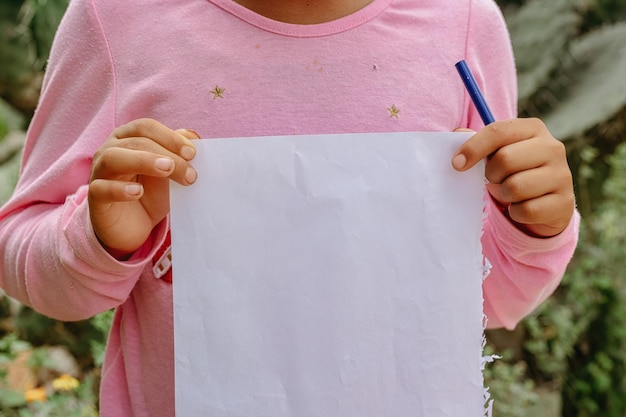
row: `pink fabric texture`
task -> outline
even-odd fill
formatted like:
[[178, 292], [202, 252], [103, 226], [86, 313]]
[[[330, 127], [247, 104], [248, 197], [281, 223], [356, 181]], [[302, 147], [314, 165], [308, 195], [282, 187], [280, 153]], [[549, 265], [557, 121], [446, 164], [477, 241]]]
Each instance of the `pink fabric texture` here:
[[[142, 0], [72, 0], [55, 40], [44, 83], [40, 104], [28, 132], [21, 176], [12, 199], [0, 209], [0, 284], [7, 294], [49, 316], [63, 320], [79, 320], [116, 307], [116, 313], [107, 348], [101, 391], [101, 416], [174, 416], [172, 285], [153, 276], [151, 259], [164, 241], [169, 224], [164, 220], [145, 243], [126, 263], [115, 260], [100, 245], [91, 228], [86, 195], [92, 156], [114, 128], [136, 118], [153, 117], [171, 128], [193, 128], [204, 138], [337, 133], [414, 131], [450, 131], [457, 127], [482, 128], [480, 119], [472, 106], [453, 65], [462, 58], [468, 61], [498, 120], [516, 116], [516, 78], [511, 46], [502, 16], [492, 0], [373, 0], [367, 7], [347, 17], [319, 25], [290, 25], [266, 19], [228, 0], [181, 0], [175, 4]], [[484, 284], [485, 310], [491, 326], [513, 327], [556, 288], [577, 243], [578, 214], [563, 233], [551, 239], [535, 239], [516, 229], [493, 205], [489, 205], [482, 244], [494, 268]]]

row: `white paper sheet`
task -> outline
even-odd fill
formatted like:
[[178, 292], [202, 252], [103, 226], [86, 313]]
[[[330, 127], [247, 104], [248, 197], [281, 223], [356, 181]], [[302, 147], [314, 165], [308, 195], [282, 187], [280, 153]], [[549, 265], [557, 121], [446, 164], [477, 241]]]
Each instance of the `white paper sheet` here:
[[483, 165], [459, 174], [449, 164], [454, 151], [470, 135], [461, 133], [388, 133], [368, 134], [220, 139], [196, 141], [198, 182], [189, 188], [171, 184], [171, 216], [173, 247], [176, 389], [177, 416], [280, 417], [478, 417], [484, 415], [483, 380], [480, 368], [482, 353], [482, 256], [480, 242], [483, 202]]

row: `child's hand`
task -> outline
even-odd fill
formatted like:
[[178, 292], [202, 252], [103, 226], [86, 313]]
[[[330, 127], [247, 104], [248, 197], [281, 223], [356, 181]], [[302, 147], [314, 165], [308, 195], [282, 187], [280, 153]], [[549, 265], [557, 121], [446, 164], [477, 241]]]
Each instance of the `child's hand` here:
[[95, 233], [105, 248], [114, 256], [121, 257], [136, 250], [145, 242], [152, 230], [169, 213], [169, 180], [171, 179], [183, 185], [193, 184], [197, 175], [189, 162], [195, 155], [195, 148], [190, 139], [198, 136], [194, 132], [184, 130], [174, 131], [152, 119], [139, 119], [117, 128], [94, 155], [89, 186], [88, 200], [91, 220]]
[[575, 205], [572, 177], [567, 161], [565, 148], [563, 144], [552, 136], [543, 123], [537, 119], [513, 119], [491, 123], [479, 131], [461, 146], [453, 158], [452, 165], [457, 171], [464, 171], [470, 168], [483, 158], [487, 157], [485, 175], [489, 183], [487, 187], [490, 194], [498, 203], [506, 208], [509, 219], [521, 229], [529, 234], [541, 237], [555, 236], [566, 228], [574, 211]]

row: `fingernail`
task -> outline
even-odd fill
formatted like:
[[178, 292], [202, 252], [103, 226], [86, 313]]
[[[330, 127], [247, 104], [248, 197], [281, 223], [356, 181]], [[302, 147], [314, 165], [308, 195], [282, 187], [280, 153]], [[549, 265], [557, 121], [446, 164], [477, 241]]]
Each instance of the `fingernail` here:
[[186, 182], [190, 184], [194, 182], [197, 178], [197, 174], [195, 170], [193, 168], [189, 167], [186, 172], [185, 174], [185, 178]]
[[131, 196], [135, 196], [140, 194], [142, 190], [142, 186], [139, 184], [129, 184], [125, 186], [125, 190], [126, 194]]
[[200, 136], [195, 130], [189, 129], [183, 129], [186, 131], [194, 135], [195, 135], [199, 140]]
[[465, 155], [461, 154], [455, 156], [452, 160], [452, 164], [455, 169], [460, 170], [464, 168], [467, 162]]
[[193, 158], [195, 155], [195, 150], [193, 147], [184, 145], [181, 149], [181, 155], [184, 159], [189, 160], [193, 159]]
[[173, 161], [171, 159], [167, 158], [158, 158], [155, 163], [156, 167], [161, 170], [164, 171], [170, 171], [173, 165]]

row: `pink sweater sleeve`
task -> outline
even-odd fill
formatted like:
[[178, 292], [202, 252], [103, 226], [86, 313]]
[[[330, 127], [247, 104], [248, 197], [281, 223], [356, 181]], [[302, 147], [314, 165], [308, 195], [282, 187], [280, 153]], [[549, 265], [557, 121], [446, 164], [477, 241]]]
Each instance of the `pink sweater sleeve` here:
[[[488, 195], [482, 242], [484, 254], [491, 265], [491, 271], [483, 285], [485, 302], [484, 309], [490, 328], [503, 327], [511, 329], [524, 317], [551, 295], [560, 282], [577, 244], [580, 219], [578, 212], [574, 214], [567, 228], [558, 236], [545, 239], [535, 238], [527, 235], [512, 225], [496, 206]], [[471, 4], [465, 57], [475, 76], [497, 120], [517, 117], [517, 98], [516, 71], [510, 43], [494, 41], [499, 39], [508, 41], [509, 37], [501, 13], [491, 0], [472, 0]], [[467, 126], [475, 130], [482, 128], [484, 124], [472, 105], [468, 103], [470, 109]]]
[[529, 236], [514, 226], [498, 209], [492, 199], [488, 197], [487, 212], [482, 241], [483, 249], [492, 269], [483, 284], [484, 294], [484, 311], [488, 319], [488, 328], [505, 327], [512, 330], [520, 320], [531, 312], [551, 295], [558, 286], [575, 249], [577, 243], [580, 218], [579, 213], [575, 212], [567, 228], [557, 236], [543, 239]]
[[[166, 225], [161, 225], [129, 262], [119, 262], [106, 253], [96, 239], [90, 224], [87, 200], [87, 190], [92, 156], [115, 127], [115, 78], [105, 38], [95, 28], [99, 27], [98, 17], [88, 2], [72, 2], [58, 32], [47, 70], [39, 106], [30, 126], [24, 151], [21, 176], [13, 196], [0, 210], [0, 285], [6, 293], [42, 313], [61, 320], [80, 320], [114, 307], [126, 300], [152, 252], [163, 238]], [[62, 28], [67, 25], [72, 28], [71, 35]]]

